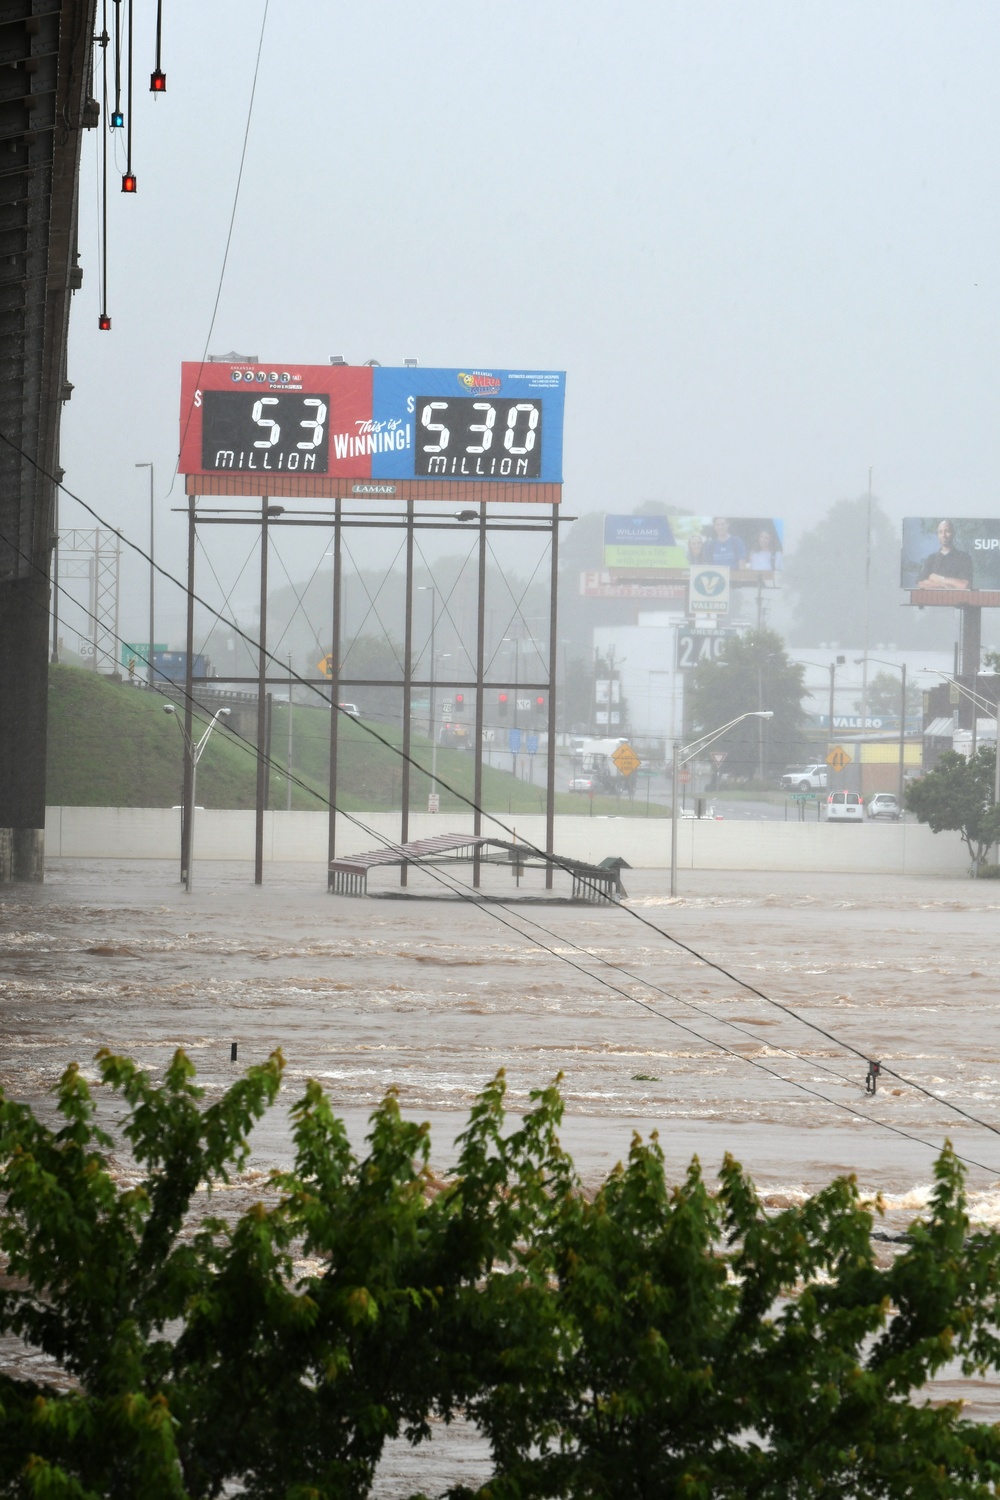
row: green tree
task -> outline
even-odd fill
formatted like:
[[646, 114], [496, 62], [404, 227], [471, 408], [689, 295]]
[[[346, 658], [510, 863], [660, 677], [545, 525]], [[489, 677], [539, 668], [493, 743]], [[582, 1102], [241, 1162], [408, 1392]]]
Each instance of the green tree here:
[[953, 751], [944, 752], [933, 770], [908, 787], [905, 805], [935, 832], [957, 831], [968, 848], [974, 873], [978, 873], [991, 845], [1000, 840], [1000, 804], [994, 803], [995, 750], [993, 746], [980, 746], [975, 755], [968, 758]]
[[[898, 718], [900, 710], [900, 676], [887, 671], [880, 671], [868, 680], [867, 711], [869, 716]], [[907, 718], [919, 716], [922, 710], [922, 690], [911, 682], [907, 682], [905, 711]], [[860, 699], [855, 702], [855, 711], [860, 714], [862, 706]]]
[[797, 1497], [962, 1500], [995, 1495], [1000, 1477], [1000, 1428], [964, 1420], [959, 1403], [925, 1400], [926, 1382], [952, 1361], [968, 1376], [999, 1368], [1000, 1236], [970, 1228], [959, 1165], [948, 1148], [938, 1162], [932, 1202], [889, 1265], [880, 1265], [871, 1243], [876, 1204], [862, 1202], [854, 1179], [844, 1177], [804, 1203], [769, 1216], [739, 1166], [727, 1157], [714, 1192], [694, 1161], [681, 1184], [670, 1185], [658, 1140], [639, 1141], [594, 1196], [583, 1189], [557, 1135], [563, 1106], [555, 1085], [539, 1092], [511, 1131], [506, 1128], [502, 1074], [475, 1101], [453, 1175], [443, 1184], [428, 1171], [429, 1128], [403, 1120], [392, 1092], [373, 1113], [365, 1155], [357, 1156], [322, 1090], [313, 1082], [291, 1112], [295, 1160], [244, 1213], [208, 1213], [209, 1196], [246, 1162], [248, 1132], [279, 1091], [280, 1053], [204, 1108], [188, 1060], [178, 1052], [160, 1084], [125, 1059], [99, 1055], [100, 1076], [128, 1105], [121, 1127], [138, 1170], [115, 1171], [92, 1091], [74, 1065], [59, 1084], [56, 1128], [13, 1101], [0, 1099], [0, 1332], [47, 1357], [0, 1373], [0, 1496], [55, 1500], [205, 1500], [237, 1487], [256, 1500], [360, 1500], [369, 1493], [386, 1438], [402, 1434], [419, 1445], [435, 1419], [466, 1412], [490, 1440], [494, 1473], [482, 1489], [450, 1488], [451, 1500]]
[[[866, 541], [869, 506], [868, 495], [837, 501], [818, 524], [802, 536], [796, 548], [786, 556], [784, 580], [792, 602], [791, 638], [799, 646], [815, 646], [833, 641], [861, 646], [865, 636], [866, 585], [869, 551]], [[876, 498], [871, 501], [870, 573], [868, 591], [868, 638], [873, 648], [876, 643], [930, 646], [948, 642], [950, 626], [945, 610], [900, 609], [906, 598], [900, 587], [900, 535]]]
[[726, 773], [753, 780], [763, 771], [763, 779], [772, 779], [802, 754], [804, 667], [789, 661], [780, 635], [764, 628], [728, 640], [719, 661], [701, 663], [689, 674], [686, 696], [688, 732], [693, 739], [744, 714], [762, 709], [773, 711], [772, 720], [748, 719], [731, 729], [717, 747], [727, 752]]

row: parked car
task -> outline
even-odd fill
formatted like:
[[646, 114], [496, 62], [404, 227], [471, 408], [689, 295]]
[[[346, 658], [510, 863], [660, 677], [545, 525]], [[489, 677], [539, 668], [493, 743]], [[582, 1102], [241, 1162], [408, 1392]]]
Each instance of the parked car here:
[[784, 790], [794, 790], [803, 792], [821, 790], [825, 790], [827, 786], [828, 767], [823, 763], [811, 763], [800, 766], [788, 767], [780, 779], [780, 787]]
[[862, 796], [856, 792], [842, 791], [833, 791], [828, 797], [826, 807], [826, 821], [853, 822], [863, 822], [865, 810]]
[[887, 792], [880, 792], [873, 795], [867, 806], [867, 815], [868, 819], [885, 818], [898, 821], [901, 816], [901, 808], [897, 796]]
[[595, 778], [588, 776], [579, 776], [573, 778], [569, 784], [569, 791], [588, 792], [592, 793], [597, 790], [597, 784]]

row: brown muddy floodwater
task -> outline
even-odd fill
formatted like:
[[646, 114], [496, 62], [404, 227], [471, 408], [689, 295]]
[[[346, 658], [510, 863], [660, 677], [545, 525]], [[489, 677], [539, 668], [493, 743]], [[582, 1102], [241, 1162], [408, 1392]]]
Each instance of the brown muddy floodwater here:
[[[50, 1108], [47, 1093], [69, 1061], [88, 1062], [105, 1045], [159, 1071], [179, 1045], [189, 1052], [210, 1099], [243, 1067], [281, 1046], [288, 1063], [283, 1097], [290, 1103], [306, 1078], [319, 1078], [360, 1146], [368, 1113], [390, 1085], [398, 1085], [404, 1113], [433, 1122], [433, 1163], [446, 1170], [475, 1092], [502, 1066], [507, 1069], [511, 1110], [561, 1071], [567, 1110], [563, 1134], [585, 1182], [595, 1185], [627, 1151], [632, 1131], [658, 1130], [671, 1168], [680, 1174], [695, 1151], [710, 1170], [731, 1150], [777, 1205], [848, 1171], [887, 1199], [887, 1228], [901, 1228], [927, 1199], [935, 1153], [947, 1136], [969, 1163], [971, 1207], [978, 1221], [1000, 1224], [1000, 883], [926, 878], [685, 872], [682, 898], [671, 902], [664, 872], [625, 871], [629, 900], [619, 909], [585, 909], [564, 904], [485, 906], [440, 899], [441, 886], [419, 873], [408, 888], [427, 899], [354, 899], [327, 895], [321, 866], [270, 866], [258, 890], [246, 865], [200, 864], [190, 897], [164, 863], [53, 860], [42, 887], [4, 887], [0, 904], [0, 1084], [9, 1095]], [[431, 1452], [392, 1445], [377, 1494], [388, 1497], [489, 1473], [475, 1435], [453, 1431], [436, 1465]], [[289, 1157], [285, 1110], [276, 1109], [256, 1134], [247, 1190]], [[958, 1379], [937, 1383], [935, 1395], [965, 1396], [977, 1416], [1000, 1417], [994, 1387]], [[831, 1041], [741, 987], [740, 978], [833, 1035]], [[842, 1041], [886, 1068], [874, 1099], [864, 1092], [865, 1064]], [[490, 890], [513, 895], [510, 874], [489, 873]], [[730, 971], [729, 979], [677, 945], [673, 937]], [[387, 874], [377, 884], [385, 895], [399, 888]]]

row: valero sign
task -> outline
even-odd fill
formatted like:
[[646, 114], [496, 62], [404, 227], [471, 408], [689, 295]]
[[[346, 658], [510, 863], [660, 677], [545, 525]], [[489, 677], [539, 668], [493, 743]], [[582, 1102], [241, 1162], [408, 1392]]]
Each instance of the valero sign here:
[[730, 605], [730, 571], [727, 567], [704, 566], [692, 566], [690, 573], [689, 594], [689, 608], [691, 613], [700, 614], [723, 614], [728, 612]]

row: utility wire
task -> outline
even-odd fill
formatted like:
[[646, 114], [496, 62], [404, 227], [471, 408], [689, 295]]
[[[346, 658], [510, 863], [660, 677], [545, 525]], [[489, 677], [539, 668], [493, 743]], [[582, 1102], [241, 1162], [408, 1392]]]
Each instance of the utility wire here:
[[[232, 240], [246, 158], [269, 6], [269, 0], [264, 0], [258, 44], [236, 184], [222, 262], [211, 317], [200, 363], [196, 386], [200, 383], [201, 373], [206, 362], [221, 298]], [[194, 399], [192, 395], [192, 401], [184, 418], [179, 452], [183, 449], [191, 419]], [[175, 464], [168, 496], [178, 475], [178, 464]]]
[[[631, 918], [767, 1004], [783, 1012], [786, 1016], [822, 1036], [835, 1046], [868, 1063], [868, 1054], [766, 993], [632, 908], [622, 908]], [[964, 1108], [882, 1062], [881, 1072], [976, 1125], [1000, 1137], [1000, 1127], [981, 1119]], [[152, 565], [167, 580], [187, 594], [186, 586], [171, 573], [153, 561], [141, 546], [107, 523], [92, 506], [51, 475], [46, 476], [128, 547]], [[355, 721], [372, 738], [411, 767], [426, 775], [432, 774], [411, 755], [406, 755], [370, 725]], [[302, 686], [306, 687], [324, 702], [330, 702], [314, 683], [294, 672], [265, 649], [265, 657]], [[522, 839], [524, 848], [568, 873], [573, 873], [565, 861]], [[472, 809], [477, 810], [472, 799], [438, 775], [434, 781]], [[1, 431], [0, 439], [41, 473], [45, 472], [35, 460]], [[212, 605], [192, 590], [192, 598], [216, 618], [221, 618]], [[245, 641], [259, 651], [261, 645], [234, 623], [231, 628]], [[486, 813], [494, 824], [513, 836], [514, 832], [499, 816]], [[349, 820], [363, 826], [350, 813], [345, 815]], [[902, 1133], [898, 1127], [887, 1127]]]
[[[422, 866], [424, 873], [452, 894], [596, 984], [699, 1041], [787, 1086], [806, 1094], [869, 1125], [882, 1128], [933, 1151], [936, 1145], [890, 1122], [875, 1118], [856, 1107], [836, 1100], [799, 1080], [793, 1079], [660, 1010], [579, 963], [525, 930], [527, 926], [586, 956], [591, 963], [599, 963], [644, 986], [745, 1035], [759, 1045], [767, 1045], [754, 1032], [629, 971], [521, 913], [514, 914], [507, 903], [498, 900], [487, 903], [441, 867]], [[337, 806], [336, 812], [373, 840], [393, 849], [398, 846], [355, 814]], [[269, 771], [277, 770], [329, 808], [329, 799], [266, 754], [265, 758]], [[806, 1059], [792, 1049], [781, 1046], [774, 1048], [790, 1058], [817, 1067], [845, 1084], [851, 1081], [816, 1059]], [[226, 725], [230, 737], [250, 756], [257, 758], [257, 747], [248, 739]], [[191, 702], [192, 707], [204, 715], [205, 709], [178, 684], [165, 677], [178, 696]], [[958, 1152], [959, 1160], [994, 1174], [996, 1169]], [[81, 611], [97, 624], [97, 616], [81, 604]], [[71, 591], [59, 583], [57, 589], [72, 599]], [[976, 1124], [987, 1124], [970, 1116]]]

